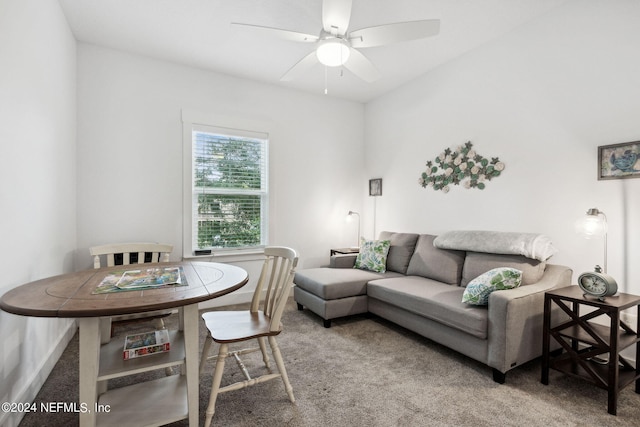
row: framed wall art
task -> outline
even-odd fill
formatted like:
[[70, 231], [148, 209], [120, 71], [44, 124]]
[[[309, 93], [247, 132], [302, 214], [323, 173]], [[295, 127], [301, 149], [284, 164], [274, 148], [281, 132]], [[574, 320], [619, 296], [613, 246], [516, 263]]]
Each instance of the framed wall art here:
[[631, 142], [602, 146], [598, 146], [598, 180], [622, 179], [631, 178], [640, 178], [640, 141]]
[[382, 180], [383, 179], [380, 178], [376, 179], [370, 179], [369, 182], [369, 195], [372, 196], [381, 196], [382, 194]]

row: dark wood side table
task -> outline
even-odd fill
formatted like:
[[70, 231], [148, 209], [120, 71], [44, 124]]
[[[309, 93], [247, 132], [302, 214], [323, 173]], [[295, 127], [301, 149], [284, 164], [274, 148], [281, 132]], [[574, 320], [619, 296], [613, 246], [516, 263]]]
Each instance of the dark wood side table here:
[[359, 253], [359, 248], [334, 248], [330, 249], [330, 256], [332, 256], [338, 254], [355, 254]]
[[[584, 295], [579, 286], [570, 286], [545, 292], [543, 342], [543, 352], [541, 382], [548, 386], [550, 368], [574, 377], [582, 378], [608, 391], [608, 412], [616, 416], [618, 395], [622, 389], [635, 381], [635, 391], [640, 394], [640, 362], [634, 366], [619, 354], [624, 349], [635, 344], [636, 348], [636, 360], [640, 352], [640, 317], [638, 317], [635, 331], [621, 319], [621, 311], [636, 306], [640, 315], [640, 296], [622, 293], [609, 297], [603, 302], [594, 297]], [[557, 325], [551, 325], [552, 303], [569, 316], [569, 319]], [[562, 346], [560, 355], [550, 355], [551, 337]], [[609, 326], [595, 323], [591, 320], [601, 315], [606, 315], [609, 319]], [[584, 314], [580, 314], [581, 306], [588, 306], [596, 309]], [[597, 362], [600, 358], [605, 362]]]

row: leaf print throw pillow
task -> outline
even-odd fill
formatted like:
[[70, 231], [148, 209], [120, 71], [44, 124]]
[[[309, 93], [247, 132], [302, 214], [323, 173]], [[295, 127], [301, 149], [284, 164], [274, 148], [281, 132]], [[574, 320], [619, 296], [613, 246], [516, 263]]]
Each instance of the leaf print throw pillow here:
[[368, 241], [363, 238], [361, 238], [360, 250], [355, 262], [354, 268], [373, 271], [382, 273], [386, 271], [386, 262], [391, 240], [378, 240]]
[[522, 271], [512, 268], [496, 268], [482, 274], [468, 283], [463, 294], [462, 302], [474, 305], [488, 305], [489, 296], [493, 291], [498, 290], [511, 289], [520, 286], [522, 279]]

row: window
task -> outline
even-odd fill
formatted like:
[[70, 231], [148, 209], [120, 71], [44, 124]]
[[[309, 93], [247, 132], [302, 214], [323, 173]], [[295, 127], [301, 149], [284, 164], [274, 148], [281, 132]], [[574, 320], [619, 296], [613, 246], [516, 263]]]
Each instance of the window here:
[[267, 172], [268, 168], [268, 134], [234, 129], [190, 124], [190, 150], [184, 152], [190, 155], [190, 173], [184, 174], [189, 180], [189, 191], [190, 203], [185, 202], [187, 208], [190, 226], [185, 228], [185, 233], [189, 233], [185, 240], [185, 252], [190, 248], [192, 255], [198, 251], [258, 248], [266, 245], [267, 238], [268, 192]]

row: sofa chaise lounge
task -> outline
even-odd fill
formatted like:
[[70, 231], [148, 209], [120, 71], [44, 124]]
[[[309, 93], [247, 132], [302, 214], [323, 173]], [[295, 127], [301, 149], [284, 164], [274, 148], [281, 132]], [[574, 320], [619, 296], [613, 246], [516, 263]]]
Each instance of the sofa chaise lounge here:
[[[437, 236], [425, 234], [382, 232], [378, 239], [390, 241], [384, 273], [354, 268], [355, 255], [333, 255], [329, 267], [312, 268], [299, 270], [295, 276], [294, 298], [300, 310], [306, 308], [323, 318], [325, 327], [330, 327], [332, 319], [370, 312], [492, 367], [494, 381], [504, 384], [507, 371], [541, 355], [544, 294], [546, 290], [571, 285], [572, 270], [567, 267], [549, 264], [545, 261], [557, 251], [545, 236], [532, 234], [479, 231], [453, 231]], [[513, 268], [522, 272], [520, 286], [513, 289], [497, 290], [489, 294], [488, 305], [473, 305], [462, 302], [465, 287], [475, 278], [495, 268]]]

